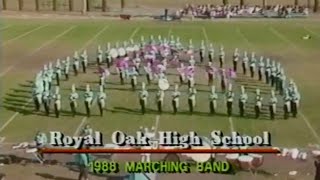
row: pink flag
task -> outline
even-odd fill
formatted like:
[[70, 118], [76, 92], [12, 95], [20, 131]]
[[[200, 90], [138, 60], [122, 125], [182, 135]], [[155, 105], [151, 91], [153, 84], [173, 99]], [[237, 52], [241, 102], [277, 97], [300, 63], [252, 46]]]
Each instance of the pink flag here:
[[237, 77], [236, 72], [234, 72], [232, 68], [229, 68], [228, 70], [228, 74], [227, 74], [229, 79], [235, 79]]

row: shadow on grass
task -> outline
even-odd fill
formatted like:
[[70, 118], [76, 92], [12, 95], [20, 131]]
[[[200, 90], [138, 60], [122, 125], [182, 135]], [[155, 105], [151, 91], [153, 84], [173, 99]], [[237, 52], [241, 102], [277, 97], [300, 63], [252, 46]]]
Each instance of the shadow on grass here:
[[41, 177], [45, 179], [58, 180], [75, 180], [77, 179], [66, 178], [58, 176], [56, 176], [46, 173], [35, 173], [36, 175]]

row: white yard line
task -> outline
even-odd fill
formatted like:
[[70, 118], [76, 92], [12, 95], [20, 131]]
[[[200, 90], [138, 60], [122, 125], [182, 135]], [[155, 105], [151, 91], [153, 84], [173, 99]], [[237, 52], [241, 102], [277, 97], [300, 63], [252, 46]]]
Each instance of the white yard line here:
[[[35, 54], [41, 50], [42, 49], [50, 45], [55, 42], [55, 41], [61, 37], [62, 37], [69, 32], [75, 28], [77, 26], [71, 26], [71, 27], [59, 34], [53, 38], [51, 40], [47, 41], [39, 47], [26, 55], [24, 58], [31, 56]], [[4, 76], [9, 72], [18, 64], [20, 63], [15, 63], [17, 64], [12, 65], [7, 68], [2, 72], [0, 74], [0, 79], [3, 75]]]
[[241, 38], [242, 38], [249, 48], [252, 48], [253, 46], [253, 45], [248, 39], [242, 32], [239, 27], [238, 29], [237, 27], [236, 31], [238, 34], [238, 36], [239, 34]]
[[81, 121], [81, 122], [78, 126], [76, 130], [73, 135], [74, 136], [80, 135], [79, 134], [79, 133], [82, 127], [83, 127], [87, 120], [87, 117], [84, 117]]
[[[302, 56], [307, 57], [306, 53], [300, 49], [292, 42], [288, 39], [282, 34], [275, 29], [271, 27], [270, 26], [270, 30], [281, 40], [285, 42], [289, 45], [295, 48]], [[309, 130], [310, 130], [314, 137], [318, 142], [319, 143], [320, 143], [320, 139], [319, 135], [315, 130], [310, 123], [310, 120], [306, 117], [302, 111], [301, 109], [299, 114], [300, 114], [304, 122], [307, 126]]]
[[318, 38], [320, 38], [320, 35], [316, 32], [310, 29], [305, 26], [304, 27], [303, 26], [304, 30], [317, 37]]
[[134, 38], [139, 31], [140, 31], [141, 27], [139, 27], [135, 28], [135, 29], [131, 34], [129, 38], [129, 40]]
[[232, 117], [228, 117], [229, 122], [230, 126], [230, 131], [233, 132], [235, 131], [234, 125]]
[[[17, 112], [9, 118], [0, 128], [0, 134], [15, 118], [21, 113]], [[23, 111], [30, 102], [31, 104], [32, 99], [33, 98], [29, 99], [22, 107], [22, 109]]]
[[0, 31], [10, 28], [12, 25], [8, 25], [2, 28], [0, 28]]
[[46, 27], [50, 25], [48, 24], [44, 24], [46, 25], [42, 25], [27, 32], [13, 38], [2, 43], [1, 47], [2, 45], [2, 47], [8, 44], [9, 43], [10, 43], [16, 40], [24, 37], [36, 31]]
[[168, 37], [166, 38], [170, 39], [170, 34], [171, 36], [172, 32], [171, 26], [168, 31], [168, 36], [167, 34]]
[[105, 26], [98, 32], [96, 33], [98, 34], [96, 34], [84, 44], [78, 51], [82, 51], [91, 44], [94, 42], [92, 41], [95, 41], [105, 30], [109, 28], [109, 26], [107, 25]]
[[3, 143], [6, 138], [7, 137], [0, 137], [0, 144], [2, 144], [2, 141]]
[[206, 27], [202, 27], [202, 31], [205, 39], [206, 41], [207, 46], [209, 44], [209, 40], [207, 32], [205, 28]]

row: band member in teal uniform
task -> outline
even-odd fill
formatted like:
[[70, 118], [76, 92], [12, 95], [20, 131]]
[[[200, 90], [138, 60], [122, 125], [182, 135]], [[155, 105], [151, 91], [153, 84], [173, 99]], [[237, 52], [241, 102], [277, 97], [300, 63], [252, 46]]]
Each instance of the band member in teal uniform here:
[[254, 78], [256, 65], [256, 59], [254, 51], [251, 56], [250, 63], [250, 77], [253, 78]]
[[49, 88], [45, 89], [43, 93], [42, 100], [44, 107], [45, 112], [48, 117], [50, 113], [50, 109], [51, 95], [49, 89], [47, 89]]
[[245, 90], [244, 86], [241, 86], [241, 92], [239, 100], [239, 107], [240, 113], [240, 117], [244, 117], [246, 106], [248, 98], [248, 96]]
[[176, 114], [178, 110], [179, 106], [179, 99], [181, 94], [179, 90], [179, 86], [177, 85], [175, 85], [175, 89], [173, 93], [172, 94], [172, 99], [173, 113]]
[[293, 117], [296, 118], [298, 113], [298, 109], [300, 100], [300, 92], [299, 94], [298, 90], [296, 86], [294, 86], [294, 90], [292, 94], [291, 95], [291, 108]]
[[84, 73], [86, 73], [86, 71], [88, 64], [88, 59], [87, 52], [88, 51], [84, 50], [82, 55], [81, 56], [81, 61], [83, 72]]
[[74, 84], [73, 83], [71, 90], [73, 91], [70, 94], [69, 98], [70, 102], [70, 106], [73, 117], [75, 117], [77, 112], [77, 101], [79, 97], [78, 93], [76, 92], [76, 88]]
[[215, 114], [217, 111], [217, 106], [218, 94], [216, 93], [215, 86], [211, 86], [211, 93], [209, 95], [209, 104], [210, 114]]
[[144, 81], [142, 84], [142, 88], [140, 92], [139, 93], [139, 98], [141, 109], [142, 114], [145, 114], [146, 110], [147, 102], [147, 98], [148, 100], [149, 94], [147, 90], [146, 89]]
[[69, 76], [70, 62], [70, 57], [68, 56], [63, 64], [64, 65], [63, 72], [64, 70], [65, 79], [68, 80], [69, 80]]
[[79, 56], [77, 51], [75, 51], [73, 59], [73, 67], [74, 75], [77, 76], [79, 71], [80, 62], [79, 61]]
[[237, 72], [238, 63], [239, 57], [239, 53], [238, 48], [236, 48], [233, 55], [233, 71], [236, 72]]
[[274, 120], [276, 112], [277, 106], [278, 101], [276, 96], [274, 90], [271, 91], [271, 96], [270, 100], [269, 105], [270, 119], [273, 120]]
[[86, 87], [86, 91], [84, 95], [84, 98], [85, 102], [84, 102], [86, 110], [87, 116], [88, 117], [92, 116], [91, 115], [91, 108], [93, 101], [93, 93], [90, 88], [90, 85], [87, 84]]
[[55, 77], [57, 82], [57, 86], [60, 86], [60, 80], [62, 72], [62, 67], [61, 66], [60, 59], [57, 59], [55, 70]]
[[247, 71], [249, 59], [246, 50], [244, 53], [244, 56], [242, 60], [242, 66], [243, 74], [246, 75], [247, 73]]
[[277, 70], [275, 62], [276, 61], [272, 61], [271, 68], [271, 77], [270, 75], [271, 82], [271, 86], [274, 87], [276, 83], [276, 68]]
[[104, 88], [103, 86], [99, 86], [99, 91], [97, 95], [98, 101], [98, 105], [101, 118], [102, 116], [106, 106], [106, 93], [104, 92]]
[[233, 108], [233, 104], [234, 94], [232, 90], [232, 84], [230, 83], [228, 87], [228, 92], [226, 93], [226, 97], [227, 113], [228, 117], [231, 117], [232, 115]]
[[284, 119], [288, 119], [289, 118], [289, 114], [291, 111], [291, 98], [289, 92], [288, 88], [287, 90], [286, 88], [285, 93], [283, 99], [284, 97]]
[[264, 62], [263, 58], [261, 55], [258, 65], [258, 77], [259, 81], [262, 81], [264, 72], [265, 65]]
[[61, 109], [61, 96], [59, 92], [59, 88], [57, 85], [55, 92], [55, 94], [53, 96], [54, 103], [54, 107], [56, 118], [59, 118]]
[[263, 99], [260, 93], [260, 89], [258, 89], [256, 90], [255, 105], [255, 117], [256, 119], [260, 117], [262, 106], [262, 101]]

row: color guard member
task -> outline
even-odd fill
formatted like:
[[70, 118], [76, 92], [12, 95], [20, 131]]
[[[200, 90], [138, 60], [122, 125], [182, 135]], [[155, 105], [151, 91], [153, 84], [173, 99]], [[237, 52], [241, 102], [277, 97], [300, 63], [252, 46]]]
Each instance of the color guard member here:
[[69, 98], [70, 102], [70, 106], [73, 117], [75, 117], [77, 110], [76, 112], [77, 106], [77, 101], [79, 97], [78, 93], [76, 92], [76, 88], [74, 84], [73, 84], [71, 89], [72, 91], [70, 94]]
[[244, 56], [242, 60], [242, 66], [243, 74], [246, 75], [247, 71], [247, 70], [249, 59], [247, 55], [247, 53], [245, 50], [244, 55]]
[[239, 59], [239, 55], [238, 48], [236, 48], [233, 55], [233, 71], [236, 72], [237, 72], [237, 68], [238, 64], [237, 64]]
[[197, 92], [195, 88], [193, 87], [191, 88], [189, 88], [188, 103], [189, 107], [189, 111], [191, 114], [195, 111], [194, 110], [196, 103], [196, 94]]
[[208, 62], [207, 70], [208, 78], [208, 84], [210, 87], [213, 83], [214, 75], [214, 72], [215, 74], [214, 69], [212, 65], [212, 62]]
[[193, 88], [195, 84], [194, 75], [195, 74], [189, 74], [187, 75], [188, 83], [188, 88]]
[[215, 86], [211, 86], [211, 92], [209, 96], [209, 103], [210, 101], [209, 106], [210, 112], [211, 114], [215, 114], [217, 109], [217, 103], [218, 95], [215, 90]]
[[246, 92], [245, 93], [245, 89], [244, 86], [241, 86], [241, 92], [239, 100], [239, 107], [240, 113], [240, 117], [244, 117], [246, 107], [247, 99], [248, 101], [248, 96]]
[[228, 117], [231, 117], [232, 115], [232, 111], [233, 107], [232, 109], [233, 104], [232, 106], [233, 102], [234, 94], [232, 90], [232, 84], [230, 83], [228, 87], [228, 92], [226, 94], [226, 99], [227, 105], [226, 103], [227, 107], [227, 113]]
[[142, 89], [139, 93], [139, 97], [141, 109], [142, 114], [145, 114], [146, 110], [147, 102], [147, 100], [149, 96], [149, 94], [145, 87], [145, 83], [143, 81], [142, 85]]
[[175, 88], [175, 89], [173, 93], [172, 94], [172, 99], [173, 113], [176, 114], [178, 110], [179, 106], [179, 98], [181, 94], [179, 91], [179, 87], [176, 83]]
[[162, 112], [163, 105], [164, 97], [165, 94], [163, 90], [159, 90], [157, 93], [156, 98], [157, 106], [159, 114], [163, 113]]
[[75, 51], [73, 59], [74, 61], [73, 60], [73, 65], [74, 75], [77, 76], [78, 74], [80, 64], [79, 60], [79, 56], [77, 51]]
[[225, 69], [223, 69], [222, 68], [221, 73], [220, 79], [221, 77], [221, 82], [220, 85], [221, 83], [221, 88], [224, 93], [226, 89], [227, 79]]
[[91, 115], [91, 108], [93, 101], [93, 93], [90, 88], [90, 85], [87, 84], [86, 87], [86, 91], [84, 95], [85, 105], [87, 116], [88, 117], [92, 116]]
[[271, 92], [271, 96], [269, 104], [270, 118], [272, 120], [274, 120], [276, 112], [276, 109], [278, 108], [276, 108], [278, 100], [277, 99], [275, 95], [275, 93], [273, 89]]
[[256, 91], [255, 106], [255, 117], [256, 119], [260, 117], [261, 110], [262, 106], [262, 101], [263, 99], [260, 93], [260, 89], [257, 89]]
[[262, 55], [260, 58], [260, 60], [258, 66], [258, 77], [259, 81], [262, 81], [262, 79], [264, 72], [265, 65], [263, 59]]
[[256, 66], [256, 62], [255, 53], [253, 52], [251, 56], [250, 63], [250, 74], [251, 78], [254, 78], [255, 70]]
[[104, 88], [103, 86], [99, 86], [99, 92], [97, 96], [98, 96], [98, 105], [101, 118], [103, 116], [103, 112], [105, 108], [106, 104], [106, 93], [104, 92]]
[[59, 118], [60, 114], [61, 106], [61, 96], [59, 92], [59, 88], [60, 87], [56, 86], [55, 94], [53, 96], [54, 103], [54, 107], [56, 118]]
[[138, 53], [134, 56], [136, 57], [133, 59], [134, 66], [137, 73], [140, 74], [140, 69], [141, 59]]

